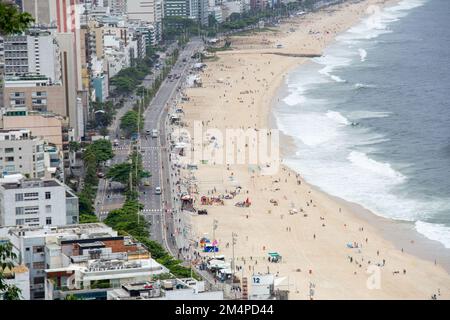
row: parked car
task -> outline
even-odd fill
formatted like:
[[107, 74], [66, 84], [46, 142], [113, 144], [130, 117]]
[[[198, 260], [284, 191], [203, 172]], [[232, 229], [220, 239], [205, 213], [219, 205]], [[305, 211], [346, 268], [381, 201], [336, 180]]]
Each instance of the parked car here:
[[155, 190], [155, 194], [157, 195], [161, 195], [162, 192], [160, 187], [156, 187]]

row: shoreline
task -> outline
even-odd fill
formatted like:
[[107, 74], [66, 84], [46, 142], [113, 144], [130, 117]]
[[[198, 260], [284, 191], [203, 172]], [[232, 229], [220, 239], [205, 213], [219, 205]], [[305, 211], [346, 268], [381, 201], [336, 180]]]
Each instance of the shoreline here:
[[[221, 207], [209, 207], [210, 214], [204, 217], [192, 216], [194, 238], [211, 233], [212, 218], [221, 222], [215, 237], [224, 245], [230, 242], [231, 230], [246, 236], [246, 246], [237, 250], [238, 258], [236, 264], [241, 268], [242, 276], [247, 276], [252, 272], [264, 272], [265, 267], [277, 270], [277, 274], [293, 278], [293, 284], [289, 281], [287, 285], [294, 299], [305, 299], [308, 283], [314, 281], [320, 291], [319, 299], [351, 298], [368, 299], [384, 298], [426, 299], [438, 286], [445, 297], [450, 297], [450, 278], [448, 272], [417, 255], [412, 255], [408, 248], [401, 252], [398, 244], [387, 235], [381, 222], [382, 218], [358, 205], [330, 195], [309, 184], [293, 170], [282, 164], [278, 174], [269, 178], [250, 173], [248, 168], [233, 166], [229, 169], [221, 165], [200, 166], [195, 175], [199, 182], [199, 196], [207, 193], [226, 193], [234, 185], [229, 182], [230, 175], [237, 178], [245, 193], [236, 197], [242, 200], [250, 196], [253, 202], [249, 209], [234, 208], [233, 204], [236, 200], [228, 201]], [[268, 38], [274, 41], [287, 41], [288, 35], [280, 39], [275, 35], [291, 26], [307, 24], [328, 30], [332, 21], [340, 23], [339, 27], [319, 39], [303, 34], [304, 44], [321, 51], [333, 42], [336, 35], [347, 30], [363, 17], [363, 9], [371, 3], [388, 5], [399, 1], [366, 0], [361, 2], [338, 4], [298, 18], [290, 19], [281, 26], [275, 34], [266, 33], [248, 37], [233, 37], [233, 43], [237, 42], [238, 49], [218, 54], [218, 61], [209, 63], [207, 71], [203, 78], [207, 79], [206, 88], [188, 89], [188, 96], [194, 100], [184, 105], [189, 127], [189, 121], [201, 120], [214, 127], [222, 128], [233, 127], [274, 127], [275, 119], [272, 111], [283, 81], [288, 73], [304, 64], [307, 59], [287, 57], [272, 57], [262, 54], [266, 49], [257, 46]], [[368, 291], [361, 261], [354, 265], [356, 257], [363, 253], [365, 263], [380, 260], [380, 250], [389, 262], [388, 272], [382, 271], [387, 288], [379, 291]], [[266, 250], [281, 251], [288, 261], [281, 264], [266, 264]], [[363, 249], [355, 256], [343, 247], [345, 243], [356, 239]], [[292, 139], [280, 133], [282, 159], [290, 146], [294, 148]], [[394, 273], [403, 269], [405, 275], [408, 268], [421, 283], [412, 283], [409, 276], [399, 281]], [[239, 87], [247, 85], [255, 89], [249, 98], [240, 96], [233, 83], [237, 83]], [[307, 214], [303, 218], [299, 215], [284, 215], [294, 203], [296, 208], [303, 208]], [[291, 36], [292, 51], [289, 45], [283, 51], [292, 53], [299, 50], [297, 37]], [[211, 79], [219, 77], [220, 72], [226, 74], [227, 83], [219, 85]], [[240, 117], [236, 114], [248, 102], [249, 115]], [[243, 50], [239, 50], [239, 41], [243, 38], [250, 43], [250, 54], [247, 41]], [[223, 97], [207, 91], [207, 87], [223, 91]], [[258, 83], [246, 82], [252, 70]], [[277, 198], [277, 208], [267, 203], [269, 197]], [[229, 258], [231, 249], [227, 246], [220, 249]], [[234, 96], [240, 104], [230, 105], [230, 101]], [[353, 15], [345, 21], [347, 11], [352, 11]], [[203, 112], [205, 106], [210, 106], [210, 113]], [[280, 67], [275, 69], [270, 65], [272, 61]], [[320, 222], [310, 220], [320, 216]], [[255, 261], [253, 266], [249, 266], [250, 260]], [[263, 231], [264, 237], [257, 236]], [[351, 255], [350, 264], [346, 261]], [[209, 104], [214, 101], [219, 105]], [[302, 266], [294, 270], [294, 266]]]
[[[403, 249], [407, 252], [418, 257], [440, 265], [450, 274], [450, 249], [445, 247], [443, 244], [436, 240], [429, 239], [415, 229], [414, 222], [410, 221], [391, 219], [377, 214], [369, 209], [358, 203], [350, 201], [326, 192], [320, 187], [309, 182], [303, 177], [302, 177], [309, 186], [317, 191], [322, 193], [349, 208], [357, 217], [361, 217], [370, 224], [376, 227], [382, 236], [393, 243], [399, 250]], [[273, 128], [278, 129], [274, 112], [276, 105], [276, 101], [281, 99], [281, 91], [285, 88], [281, 82], [277, 86], [276, 94], [273, 96], [267, 122], [269, 128]], [[280, 131], [281, 157], [283, 161], [287, 155], [292, 154], [291, 150], [295, 150], [295, 143], [291, 137]], [[286, 75], [310, 63], [310, 59], [291, 68]], [[388, 0], [385, 6], [395, 5], [399, 0]], [[283, 163], [283, 166], [294, 173], [299, 173], [294, 169]], [[336, 42], [336, 39], [326, 45], [324, 49]], [[449, 253], [444, 256], [445, 252]]]
[[[438, 241], [427, 238], [415, 229], [414, 222], [387, 218], [377, 214], [358, 203], [350, 201], [326, 192], [321, 188], [302, 177], [310, 187], [342, 204], [342, 206], [347, 207], [358, 217], [362, 218], [370, 224], [377, 228], [384, 238], [392, 242], [399, 250], [403, 249], [407, 252], [418, 257], [434, 263], [435, 261], [445, 269], [450, 275], [450, 250]], [[290, 154], [295, 151], [295, 143], [292, 138], [280, 131], [281, 158], [284, 159]], [[277, 93], [272, 100], [271, 110], [268, 116], [268, 121], [269, 127], [277, 129], [276, 118], [273, 111], [276, 105], [276, 100], [281, 97], [281, 92], [283, 88], [281, 84], [278, 88]], [[295, 174], [299, 172], [285, 164], [281, 164]], [[295, 71], [295, 69], [302, 68], [305, 64], [301, 64], [289, 72]], [[442, 255], [447, 251], [449, 255]]]

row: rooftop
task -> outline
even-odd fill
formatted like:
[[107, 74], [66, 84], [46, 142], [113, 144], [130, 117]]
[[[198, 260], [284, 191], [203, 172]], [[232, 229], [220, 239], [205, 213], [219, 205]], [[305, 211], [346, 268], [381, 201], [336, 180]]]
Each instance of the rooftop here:
[[41, 187], [54, 187], [63, 186], [56, 180], [46, 180], [34, 179], [30, 179], [28, 180], [23, 180], [11, 183], [3, 183], [1, 186], [5, 189], [9, 190], [16, 189], [23, 189]]
[[78, 240], [103, 237], [117, 237], [117, 232], [111, 228], [102, 223], [92, 223], [88, 224], [81, 224], [60, 226], [29, 227], [14, 226], [6, 227], [0, 227], [0, 236], [6, 236], [7, 234], [26, 237], [34, 237], [47, 235], [52, 236], [58, 236], [68, 241], [78, 239]]

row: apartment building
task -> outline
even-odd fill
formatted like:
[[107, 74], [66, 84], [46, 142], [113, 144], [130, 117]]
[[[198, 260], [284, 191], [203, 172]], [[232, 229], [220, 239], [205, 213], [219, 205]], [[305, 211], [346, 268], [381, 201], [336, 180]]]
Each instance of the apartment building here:
[[153, 25], [155, 29], [157, 42], [161, 40], [162, 24], [162, 19], [164, 15], [164, 8], [163, 1], [159, 0], [127, 0], [126, 11], [127, 17], [129, 21], [138, 21], [149, 24]]
[[223, 300], [224, 298], [223, 291], [206, 291], [206, 286], [204, 281], [199, 281], [192, 278], [185, 278], [183, 279], [173, 279], [128, 283], [124, 284], [120, 289], [115, 289], [108, 291], [107, 300]]
[[59, 46], [53, 34], [49, 30], [29, 29], [25, 35], [14, 35], [5, 37], [4, 42], [5, 76], [12, 76], [41, 75], [46, 77], [51, 84], [61, 84], [61, 70]]
[[4, 80], [4, 39], [1, 35], [0, 37], [0, 108], [3, 108], [4, 104], [3, 102]]
[[208, 23], [208, 0], [189, 0], [189, 17], [194, 20], [196, 20], [199, 24], [203, 25], [207, 25]]
[[14, 175], [0, 180], [0, 226], [14, 226], [12, 225], [35, 227], [73, 224], [78, 223], [79, 210], [78, 207], [78, 197], [66, 185], [55, 179], [26, 179], [20, 175]]
[[31, 299], [41, 299], [56, 300], [63, 299], [68, 295], [73, 295], [82, 299], [95, 299], [106, 300], [108, 291], [120, 288], [123, 284], [151, 281], [154, 276], [167, 273], [169, 270], [151, 258], [147, 248], [130, 237], [118, 236], [117, 232], [102, 223], [93, 223], [68, 226], [48, 227], [48, 226], [36, 228], [18, 226], [6, 228], [0, 228], [0, 236], [9, 240], [12, 244], [19, 258], [18, 262], [28, 267], [30, 272]]
[[116, 16], [123, 16], [126, 14], [127, 6], [127, 0], [104, 0], [104, 1], [103, 5], [109, 7], [111, 15]]
[[167, 17], [188, 17], [189, 15], [189, 0], [165, 0], [164, 3], [164, 16]]
[[16, 109], [20, 108], [32, 111], [52, 112], [63, 116], [68, 116], [69, 111], [67, 110], [65, 88], [60, 84], [52, 84], [50, 79], [48, 77], [39, 75], [30, 75], [26, 76], [12, 76], [6, 77], [4, 84], [4, 107], [10, 109]]
[[52, 0], [22, 0], [22, 10], [31, 14], [34, 18], [37, 24], [50, 25], [56, 23], [56, 11], [57, 13], [56, 1]]
[[0, 130], [0, 176], [19, 173], [32, 178], [41, 178], [45, 176], [44, 147], [44, 141], [38, 138], [32, 137], [30, 129], [12, 129], [10, 130]]
[[54, 113], [33, 111], [12, 109], [13, 110], [5, 110], [1, 116], [0, 125], [0, 129], [8, 130], [21, 128], [26, 124], [26, 128], [30, 130], [33, 136], [41, 139], [51, 145], [55, 146], [62, 151], [68, 142], [68, 136], [63, 134], [63, 130], [68, 124], [67, 120], [68, 119]]
[[52, 227], [54, 226], [34, 227], [20, 226], [0, 227], [0, 239], [11, 242], [13, 249], [17, 256], [17, 263], [24, 265], [29, 269], [30, 299], [45, 299], [45, 289], [46, 277], [45, 268], [55, 265], [55, 260], [58, 261], [61, 259], [60, 251], [51, 249], [57, 244], [64, 240], [105, 238], [112, 238], [117, 237], [117, 232], [103, 224], [97, 224], [88, 224]]
[[[29, 271], [27, 267], [23, 265], [16, 265], [11, 269], [2, 270], [0, 266], [0, 271], [2, 272], [3, 278], [6, 284], [11, 286], [14, 285], [20, 290], [20, 295], [19, 293], [20, 300], [30, 300], [30, 284]], [[3, 299], [1, 291], [0, 293], [0, 300]], [[0, 243], [3, 241], [0, 239]]]

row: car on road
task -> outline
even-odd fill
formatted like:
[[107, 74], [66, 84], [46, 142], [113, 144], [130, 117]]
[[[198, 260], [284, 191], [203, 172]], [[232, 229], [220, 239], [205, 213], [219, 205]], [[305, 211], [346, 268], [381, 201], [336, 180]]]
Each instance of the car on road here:
[[156, 187], [155, 190], [155, 194], [157, 195], [161, 195], [162, 192], [160, 187]]
[[151, 138], [157, 138], [158, 136], [158, 130], [157, 129], [153, 129], [152, 132], [151, 136], [153, 137]]
[[97, 172], [97, 177], [100, 178], [104, 178], [105, 174], [102, 172]]
[[113, 146], [116, 146], [114, 147], [119, 146], [119, 142], [116, 138], [113, 142]]
[[144, 186], [150, 186], [150, 183], [147, 181], [145, 181], [144, 184]]
[[147, 129], [146, 132], [147, 135], [150, 135], [151, 134], [151, 130], [149, 129]]

